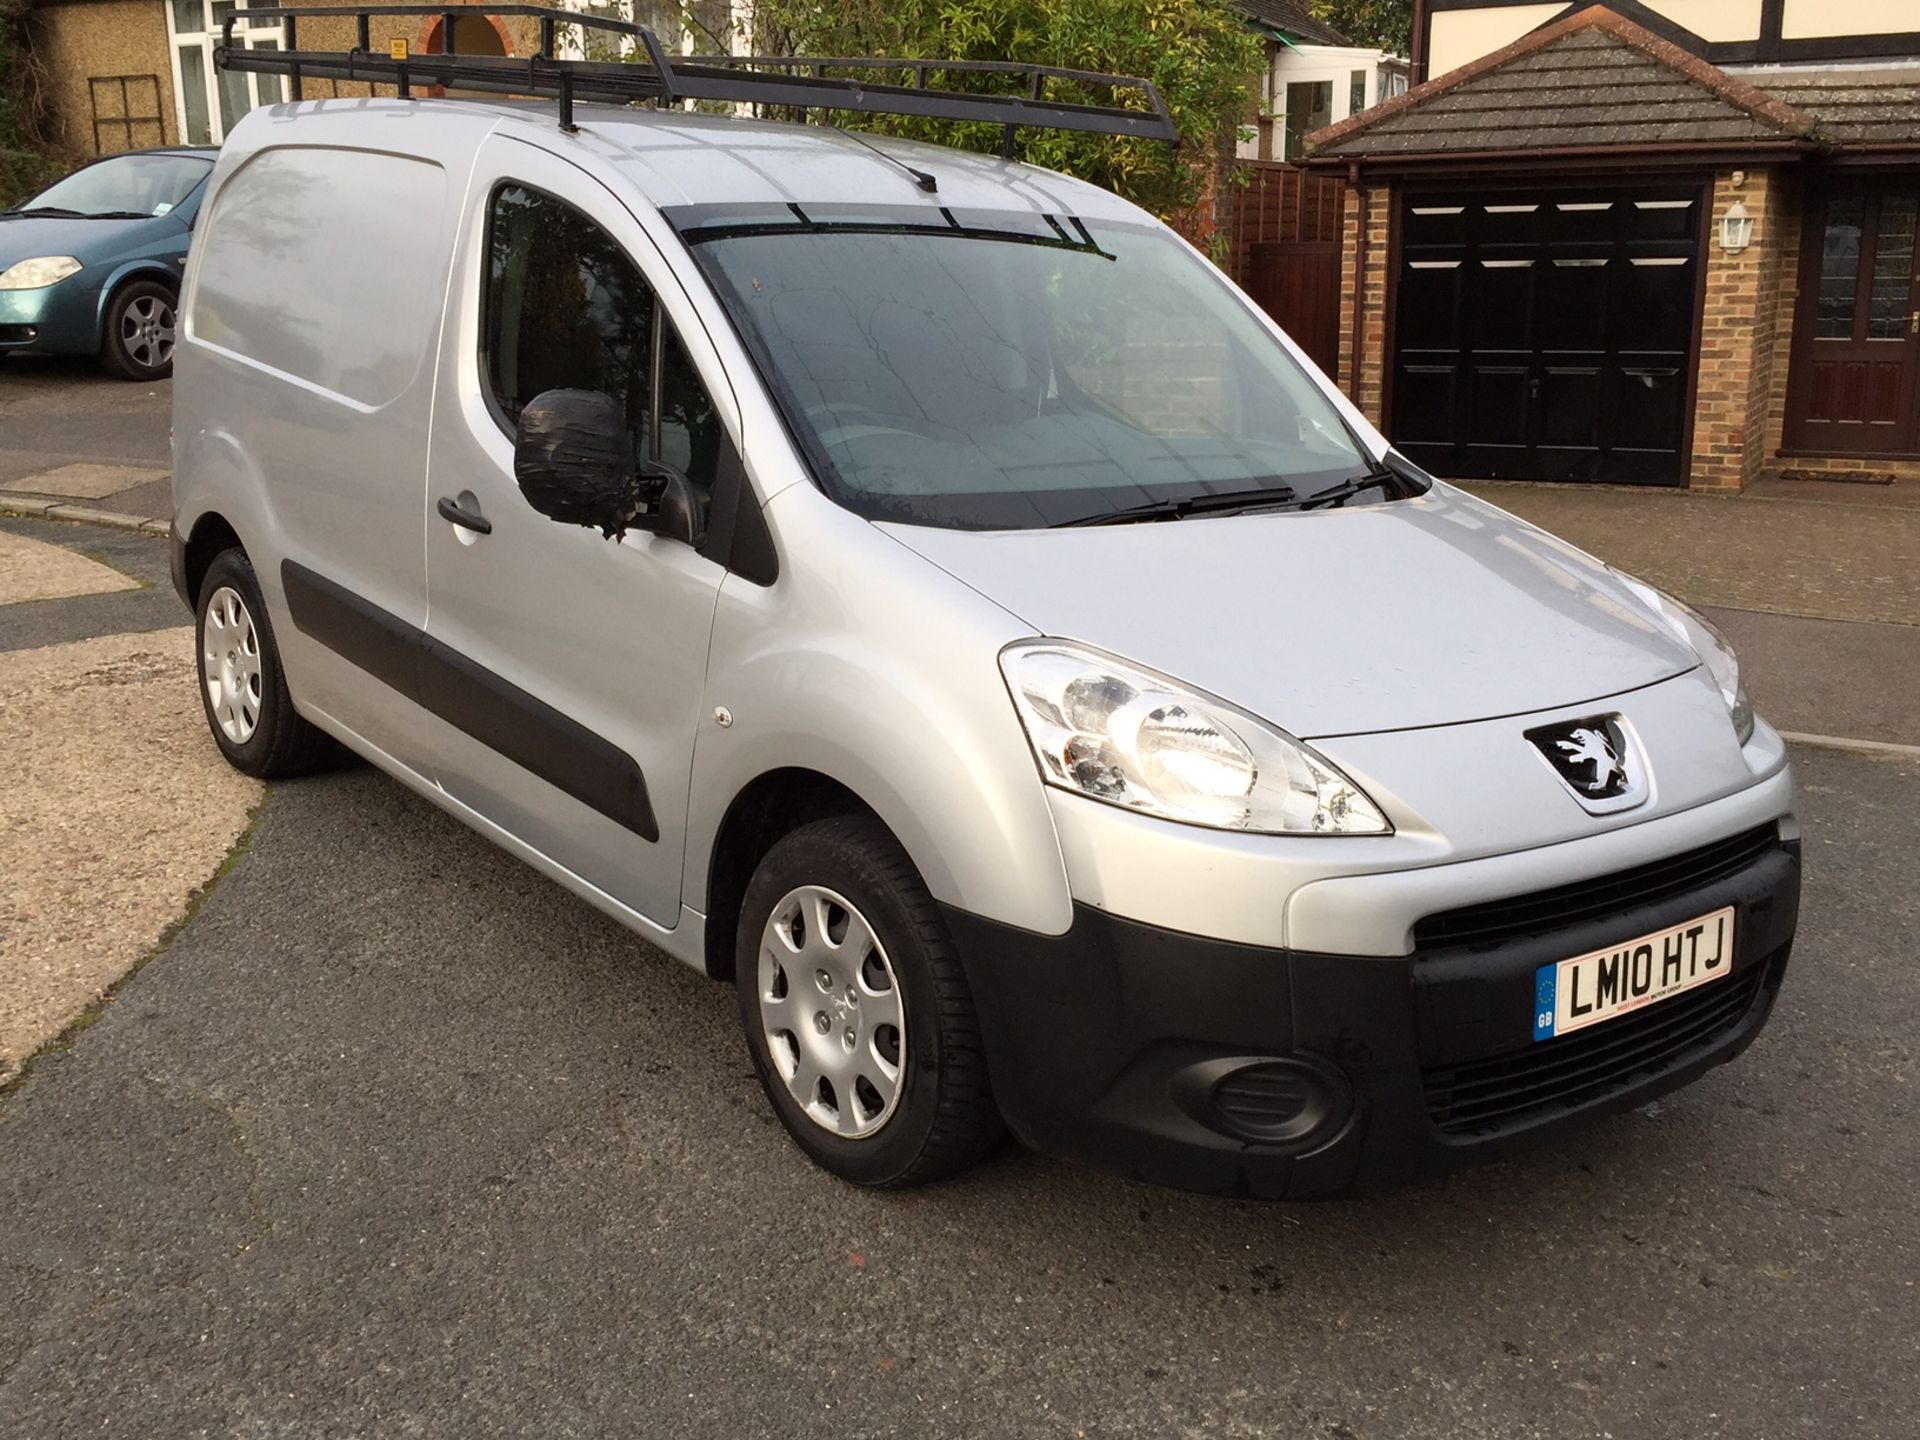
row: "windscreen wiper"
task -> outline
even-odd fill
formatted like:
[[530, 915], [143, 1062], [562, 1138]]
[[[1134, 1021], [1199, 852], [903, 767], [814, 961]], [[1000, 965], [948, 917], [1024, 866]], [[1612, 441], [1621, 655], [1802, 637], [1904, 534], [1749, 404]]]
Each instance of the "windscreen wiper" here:
[[1430, 488], [1431, 482], [1397, 466], [1390, 451], [1387, 459], [1374, 465], [1366, 472], [1300, 501], [1295, 507], [1302, 510], [1341, 506], [1354, 496], [1374, 488], [1380, 488], [1386, 492], [1389, 499], [1407, 498], [1424, 493]]
[[1059, 522], [1048, 528], [1066, 528], [1160, 520], [1175, 520], [1198, 514], [1248, 511], [1271, 506], [1292, 505], [1297, 493], [1289, 486], [1272, 486], [1150, 501]]
[[87, 213], [61, 207], [48, 206], [19, 209], [6, 212], [10, 216], [43, 216], [55, 218], [89, 218]]
[[80, 218], [104, 220], [109, 219], [138, 219], [157, 218], [148, 212], [139, 212], [128, 210], [118, 210], [101, 212], [89, 212]]

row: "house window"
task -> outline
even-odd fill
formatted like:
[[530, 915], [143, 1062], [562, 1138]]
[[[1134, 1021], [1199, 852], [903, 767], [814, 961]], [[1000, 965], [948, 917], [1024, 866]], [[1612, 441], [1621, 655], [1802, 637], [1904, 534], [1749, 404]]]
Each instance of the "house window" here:
[[1855, 306], [1866, 201], [1862, 194], [1837, 197], [1828, 206], [1822, 249], [1817, 308], [1816, 336], [1823, 339], [1849, 338], [1853, 335]]
[[1287, 105], [1286, 120], [1286, 152], [1284, 158], [1291, 161], [1299, 157], [1304, 137], [1327, 126], [1331, 121], [1333, 82], [1329, 81], [1292, 82], [1286, 86]]
[[[284, 97], [280, 76], [215, 70], [213, 52], [221, 40], [225, 17], [248, 8], [237, 0], [169, 0], [166, 10], [178, 132], [183, 144], [220, 144], [239, 119], [256, 105], [279, 103]], [[276, 50], [282, 47], [281, 22], [254, 22], [242, 13], [234, 27], [234, 43], [251, 49]]]
[[1366, 95], [1367, 72], [1363, 70], [1355, 70], [1350, 73], [1349, 107], [1348, 116], [1359, 115], [1367, 108]]
[[1897, 340], [1907, 333], [1908, 301], [1916, 247], [1916, 220], [1920, 218], [1920, 203], [1914, 195], [1888, 195], [1881, 199], [1867, 317], [1867, 335], [1869, 339]]

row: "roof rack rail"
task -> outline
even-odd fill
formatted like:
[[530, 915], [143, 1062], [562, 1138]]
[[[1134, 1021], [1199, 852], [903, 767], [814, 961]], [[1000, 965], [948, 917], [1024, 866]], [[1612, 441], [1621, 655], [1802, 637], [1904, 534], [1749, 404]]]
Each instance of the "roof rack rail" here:
[[[213, 60], [220, 69], [286, 75], [294, 101], [309, 77], [394, 85], [403, 99], [420, 85], [557, 99], [561, 128], [572, 131], [576, 101], [675, 103], [684, 100], [705, 100], [1000, 123], [1004, 128], [1002, 155], [1011, 157], [1015, 131], [1023, 126], [1179, 142], [1176, 126], [1157, 88], [1147, 79], [1013, 62], [871, 57], [676, 55], [667, 52], [652, 29], [629, 21], [535, 4], [345, 4], [228, 10]], [[537, 20], [540, 45], [530, 56], [461, 54], [455, 50], [456, 21], [479, 16]], [[373, 51], [371, 21], [379, 17], [440, 17], [443, 51], [419, 52], [395, 40], [385, 52]], [[357, 44], [346, 50], [306, 50], [298, 44], [298, 21], [308, 18], [354, 24]], [[632, 62], [569, 58], [558, 49], [567, 26], [584, 52], [589, 35], [631, 43], [637, 54]], [[1025, 93], [980, 93], [936, 87], [931, 80], [956, 75], [1004, 75], [1025, 80]], [[245, 25], [276, 21], [284, 24], [284, 48], [269, 50], [233, 44], [235, 21]], [[1049, 81], [1110, 89], [1116, 104], [1094, 104], [1047, 98]], [[911, 85], [873, 80], [873, 72], [911, 72]], [[1121, 103], [1131, 94], [1141, 105]]]

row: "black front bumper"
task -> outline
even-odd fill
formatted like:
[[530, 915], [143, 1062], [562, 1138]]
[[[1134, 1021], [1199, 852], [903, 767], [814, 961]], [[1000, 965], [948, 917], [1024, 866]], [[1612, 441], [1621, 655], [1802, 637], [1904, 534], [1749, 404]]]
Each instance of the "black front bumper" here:
[[[1524, 1144], [1586, 1117], [1643, 1104], [1739, 1053], [1765, 1024], [1787, 964], [1799, 908], [1800, 848], [1767, 828], [1635, 870], [1422, 922], [1413, 956], [1373, 958], [1260, 948], [1159, 929], [1078, 905], [1069, 933], [1045, 937], [947, 908], [979, 1012], [994, 1090], [1010, 1128], [1033, 1148], [1179, 1188], [1271, 1198], [1303, 1198], [1413, 1179]], [[1731, 975], [1609, 1022], [1538, 1044], [1533, 1039], [1534, 974], [1538, 966], [1662, 929], [1730, 904], [1737, 910]]]

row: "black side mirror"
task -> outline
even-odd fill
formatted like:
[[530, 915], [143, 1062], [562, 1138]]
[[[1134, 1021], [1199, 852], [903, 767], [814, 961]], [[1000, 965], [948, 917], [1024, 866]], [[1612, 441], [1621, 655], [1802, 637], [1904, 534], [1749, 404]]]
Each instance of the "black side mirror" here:
[[516, 481], [532, 509], [556, 522], [597, 528], [608, 538], [620, 538], [630, 529], [649, 531], [690, 544], [696, 543], [698, 513], [687, 478], [675, 469], [653, 462], [636, 462], [624, 410], [611, 395], [577, 388], [543, 391], [523, 408], [517, 427], [514, 464]]

